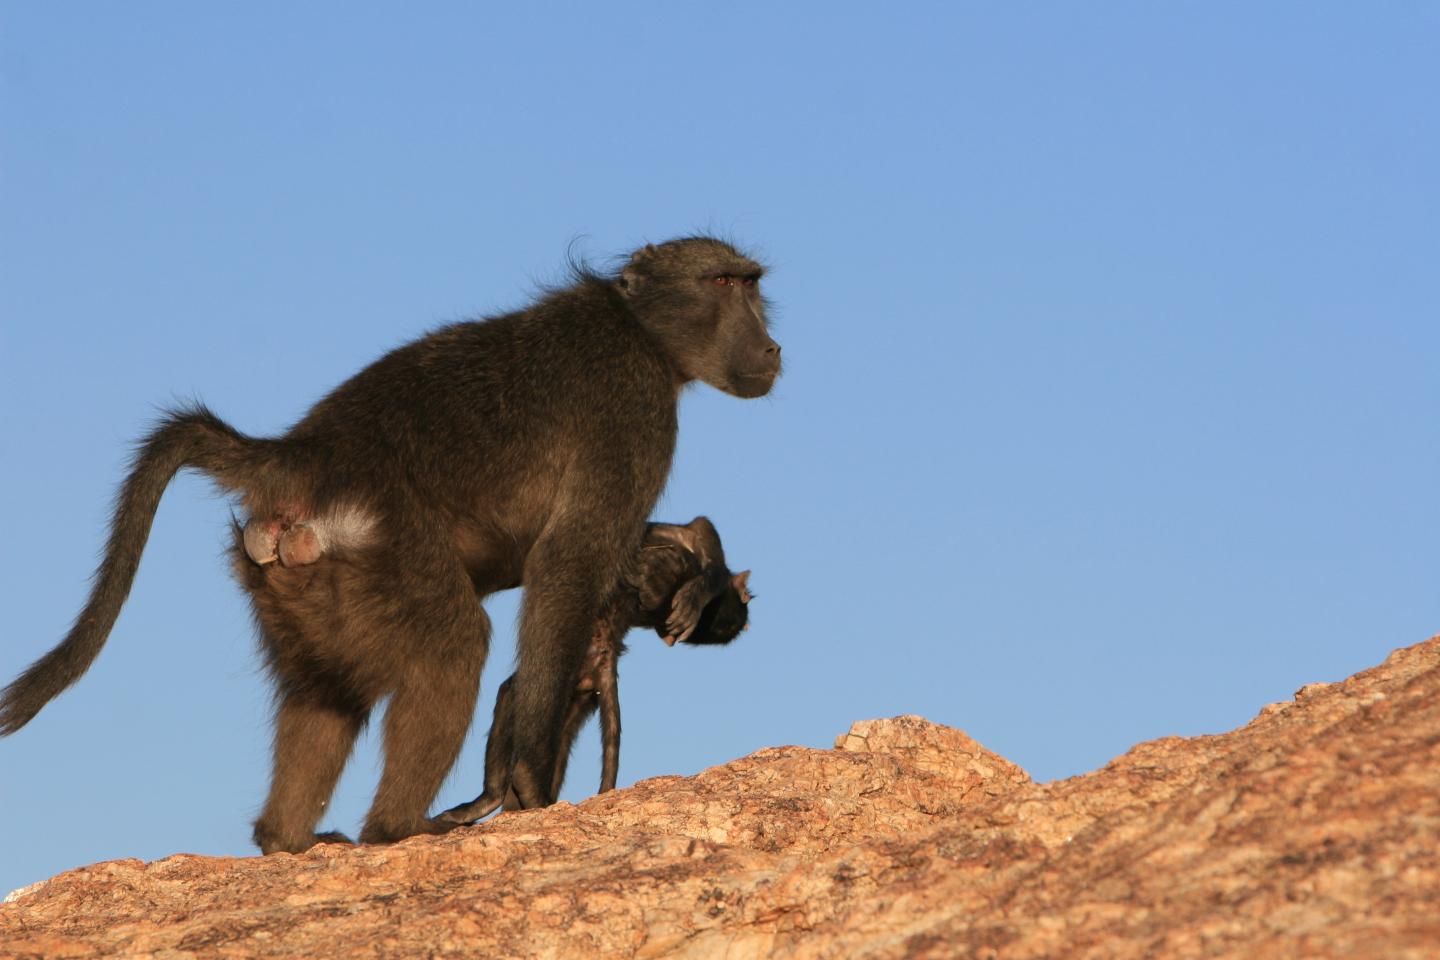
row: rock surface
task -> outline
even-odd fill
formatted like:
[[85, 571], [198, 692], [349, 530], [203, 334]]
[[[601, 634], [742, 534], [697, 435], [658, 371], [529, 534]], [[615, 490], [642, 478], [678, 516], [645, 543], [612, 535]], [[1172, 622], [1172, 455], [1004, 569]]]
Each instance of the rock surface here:
[[942, 957], [1017, 958], [1076, 957], [1415, 958], [1440, 956], [1440, 642], [1438, 636], [1342, 683], [1310, 685], [1228, 735], [1144, 742], [1097, 772], [1042, 786], [962, 733], [912, 716], [858, 723], [829, 750], [771, 748], [689, 778], [661, 777], [583, 803], [503, 816], [482, 826], [385, 847], [320, 846], [306, 855], [227, 859], [180, 855], [150, 864], [129, 860], [93, 865], [18, 891], [0, 909], [0, 956], [57, 958], [113, 955], [165, 957]]

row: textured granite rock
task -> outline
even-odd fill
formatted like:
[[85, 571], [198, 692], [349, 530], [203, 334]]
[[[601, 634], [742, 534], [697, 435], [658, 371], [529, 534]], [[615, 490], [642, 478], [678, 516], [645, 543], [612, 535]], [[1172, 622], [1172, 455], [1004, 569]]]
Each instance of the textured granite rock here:
[[1440, 638], [1395, 652], [1384, 664], [1341, 683], [1309, 686], [1228, 735], [1146, 742], [1094, 773], [1042, 786], [959, 731], [911, 717], [859, 722], [829, 750], [770, 748], [689, 778], [661, 777], [573, 806], [507, 815], [473, 828], [384, 847], [324, 846], [304, 855], [229, 859], [180, 855], [150, 864], [132, 860], [96, 864], [17, 891], [0, 910], [0, 957], [310, 957], [510, 956], [519, 957], [1067, 957], [1422, 958], [1440, 954]]

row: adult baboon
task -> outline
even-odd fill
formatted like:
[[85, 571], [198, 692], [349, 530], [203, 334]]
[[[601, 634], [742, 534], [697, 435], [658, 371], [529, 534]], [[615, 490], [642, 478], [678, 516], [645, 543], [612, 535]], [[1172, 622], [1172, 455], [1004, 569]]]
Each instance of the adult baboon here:
[[[635, 554], [668, 472], [675, 441], [679, 390], [695, 379], [746, 399], [767, 394], [780, 372], [780, 348], [768, 335], [758, 264], [721, 240], [694, 236], [637, 250], [615, 276], [577, 270], [573, 282], [515, 313], [448, 326], [387, 354], [334, 390], [281, 438], [248, 438], [201, 406], [170, 412], [142, 444], [118, 497], [108, 543], [88, 601], [67, 637], [0, 693], [0, 734], [13, 733], [84, 673], [98, 654], [128, 593], [162, 493], [179, 468], [196, 468], [239, 497], [248, 515], [313, 520], [345, 533], [342, 545], [303, 566], [268, 565], [246, 580], [277, 695], [273, 781], [253, 835], [264, 852], [303, 850], [317, 841], [315, 828], [361, 727], [379, 699], [390, 697], [384, 727], [385, 769], [359, 838], [383, 842], [454, 826], [427, 817], [427, 809], [459, 751], [473, 711], [491, 627], [479, 600], [493, 591], [524, 584], [516, 678], [512, 787], [525, 807], [547, 805], [564, 715], [599, 609]], [[330, 590], [306, 589], [315, 577], [326, 577]]]
[[[559, 794], [576, 736], [589, 717], [599, 710], [602, 741], [602, 772], [599, 793], [613, 789], [617, 780], [621, 729], [618, 688], [618, 661], [625, 651], [624, 637], [631, 628], [650, 627], [669, 644], [729, 644], [748, 624], [748, 571], [733, 575], [726, 565], [719, 535], [708, 518], [698, 516], [687, 525], [649, 524], [634, 580], [619, 584], [594, 627], [584, 664], [567, 708], [551, 786], [553, 795]], [[443, 812], [439, 819], [465, 824], [485, 817], [503, 803], [512, 810], [518, 803], [509, 785], [514, 723], [512, 674], [499, 688], [486, 750], [483, 793], [471, 801]]]

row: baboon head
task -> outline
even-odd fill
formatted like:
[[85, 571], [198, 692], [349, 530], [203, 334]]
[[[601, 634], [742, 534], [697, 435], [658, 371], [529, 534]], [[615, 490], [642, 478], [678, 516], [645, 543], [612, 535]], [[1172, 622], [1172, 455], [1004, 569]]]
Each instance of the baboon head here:
[[724, 644], [734, 640], [738, 634], [748, 628], [748, 604], [753, 598], [748, 589], [748, 579], [750, 570], [731, 575], [729, 587], [712, 600], [703, 610], [695, 631], [688, 643]]
[[708, 237], [692, 237], [644, 247], [634, 253], [615, 281], [639, 320], [657, 336], [684, 380], [699, 379], [731, 395], [750, 399], [768, 394], [781, 370], [780, 347], [769, 335], [760, 283], [763, 267], [725, 242]]

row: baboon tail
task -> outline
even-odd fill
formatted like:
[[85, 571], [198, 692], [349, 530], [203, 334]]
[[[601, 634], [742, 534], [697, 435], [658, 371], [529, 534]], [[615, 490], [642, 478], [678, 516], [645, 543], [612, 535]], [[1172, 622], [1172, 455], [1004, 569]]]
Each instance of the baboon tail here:
[[44, 705], [79, 679], [97, 658], [131, 588], [161, 496], [176, 472], [185, 467], [201, 469], [227, 490], [241, 489], [265, 467], [276, 442], [246, 437], [202, 406], [171, 412], [138, 447], [130, 472], [118, 494], [108, 541], [87, 602], [65, 639], [0, 692], [0, 736], [12, 734], [31, 720]]

